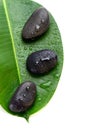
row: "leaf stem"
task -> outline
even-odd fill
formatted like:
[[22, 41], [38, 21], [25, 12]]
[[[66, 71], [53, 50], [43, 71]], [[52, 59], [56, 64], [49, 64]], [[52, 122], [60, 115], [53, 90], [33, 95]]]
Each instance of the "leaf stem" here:
[[14, 54], [15, 62], [16, 62], [16, 66], [18, 74], [19, 82], [21, 83], [20, 70], [19, 70], [17, 58], [15, 45], [13, 36], [12, 32], [11, 25], [9, 17], [7, 8], [6, 4], [6, 0], [3, 0], [3, 4], [6, 16], [7, 21], [10, 34], [12, 43], [12, 46]]

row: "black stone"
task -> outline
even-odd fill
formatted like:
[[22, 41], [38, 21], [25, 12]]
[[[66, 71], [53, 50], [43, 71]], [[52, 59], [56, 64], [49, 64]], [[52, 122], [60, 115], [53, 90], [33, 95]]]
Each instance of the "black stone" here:
[[29, 40], [33, 40], [41, 35], [45, 32], [46, 32], [48, 28], [50, 23], [48, 11], [44, 8], [43, 7], [39, 7], [41, 8], [36, 9], [27, 21], [24, 26], [22, 32], [22, 36], [23, 40], [28, 41]]
[[35, 100], [36, 94], [36, 85], [32, 82], [29, 81], [22, 83], [18, 88], [14, 94], [11, 100], [9, 105], [9, 109], [13, 112], [22, 112], [26, 111], [29, 107], [31, 107]]
[[35, 52], [28, 56], [26, 63], [27, 69], [28, 71], [34, 74], [44, 74], [48, 72], [55, 67], [57, 63], [57, 58], [58, 60], [57, 56], [54, 51], [45, 49], [46, 50], [42, 50]]

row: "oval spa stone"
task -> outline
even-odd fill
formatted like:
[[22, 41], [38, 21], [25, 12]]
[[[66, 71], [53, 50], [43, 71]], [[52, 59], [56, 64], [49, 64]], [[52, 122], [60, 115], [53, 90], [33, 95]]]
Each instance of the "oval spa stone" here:
[[23, 112], [27, 110], [34, 102], [36, 97], [36, 86], [33, 82], [27, 81], [23, 83], [18, 87], [18, 88], [14, 94], [11, 100], [9, 105], [9, 109], [13, 112]]
[[44, 74], [48, 72], [52, 69], [57, 65], [57, 58], [58, 60], [56, 53], [54, 51], [45, 49], [46, 50], [42, 50], [35, 52], [28, 56], [26, 63], [27, 69], [27, 70], [34, 74]]
[[39, 7], [41, 8], [36, 9], [27, 21], [24, 26], [22, 32], [22, 36], [23, 40], [27, 40], [25, 41], [29, 40], [32, 40], [41, 35], [45, 32], [46, 32], [48, 28], [50, 23], [48, 11], [44, 8], [43, 7]]

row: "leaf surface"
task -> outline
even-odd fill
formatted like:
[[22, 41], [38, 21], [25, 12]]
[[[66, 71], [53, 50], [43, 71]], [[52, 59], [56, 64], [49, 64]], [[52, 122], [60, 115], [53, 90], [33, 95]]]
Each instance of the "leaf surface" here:
[[[30, 17], [34, 10], [35, 10], [42, 5], [40, 5], [30, 0], [0, 0], [0, 103], [3, 108], [8, 112], [15, 115], [23, 117], [27, 119], [28, 119], [30, 115], [36, 112], [46, 105], [49, 101], [54, 93], [57, 87], [58, 82], [61, 74], [63, 63], [63, 51], [60, 33], [56, 23], [54, 19], [50, 13], [50, 26], [48, 31], [42, 36], [38, 39], [34, 41], [29, 43], [25, 43], [22, 39], [21, 36], [21, 32], [24, 25], [28, 18]], [[57, 53], [58, 57], [58, 62], [57, 67], [56, 67], [49, 73], [43, 76], [35, 76], [30, 74], [26, 69], [26, 60], [29, 54], [32, 54], [30, 53], [44, 49], [49, 49], [53, 50]], [[33, 106], [28, 110], [24, 113], [16, 114], [12, 113], [8, 108], [10, 100], [15, 91], [20, 84], [21, 83], [25, 81], [34, 81], [37, 87], [37, 95], [36, 100]]]

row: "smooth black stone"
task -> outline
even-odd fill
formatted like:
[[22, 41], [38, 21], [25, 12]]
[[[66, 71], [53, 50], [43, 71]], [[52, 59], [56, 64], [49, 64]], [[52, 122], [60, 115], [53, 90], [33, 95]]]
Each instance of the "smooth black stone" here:
[[54, 51], [45, 49], [46, 50], [42, 50], [35, 52], [28, 56], [26, 63], [27, 70], [32, 73], [35, 74], [44, 74], [48, 72], [54, 68], [57, 64], [57, 60], [58, 60], [56, 53]]
[[18, 88], [14, 94], [11, 100], [9, 105], [9, 109], [13, 112], [22, 112], [26, 111], [29, 107], [31, 107], [35, 100], [36, 96], [36, 86], [33, 82], [27, 81], [23, 83], [22, 83]]
[[45, 8], [41, 7], [37, 9], [36, 9], [27, 21], [24, 26], [22, 32], [22, 38], [23, 40], [28, 42], [28, 40], [34, 40], [38, 37], [40, 36], [47, 31], [50, 23], [49, 14], [47, 10]]

